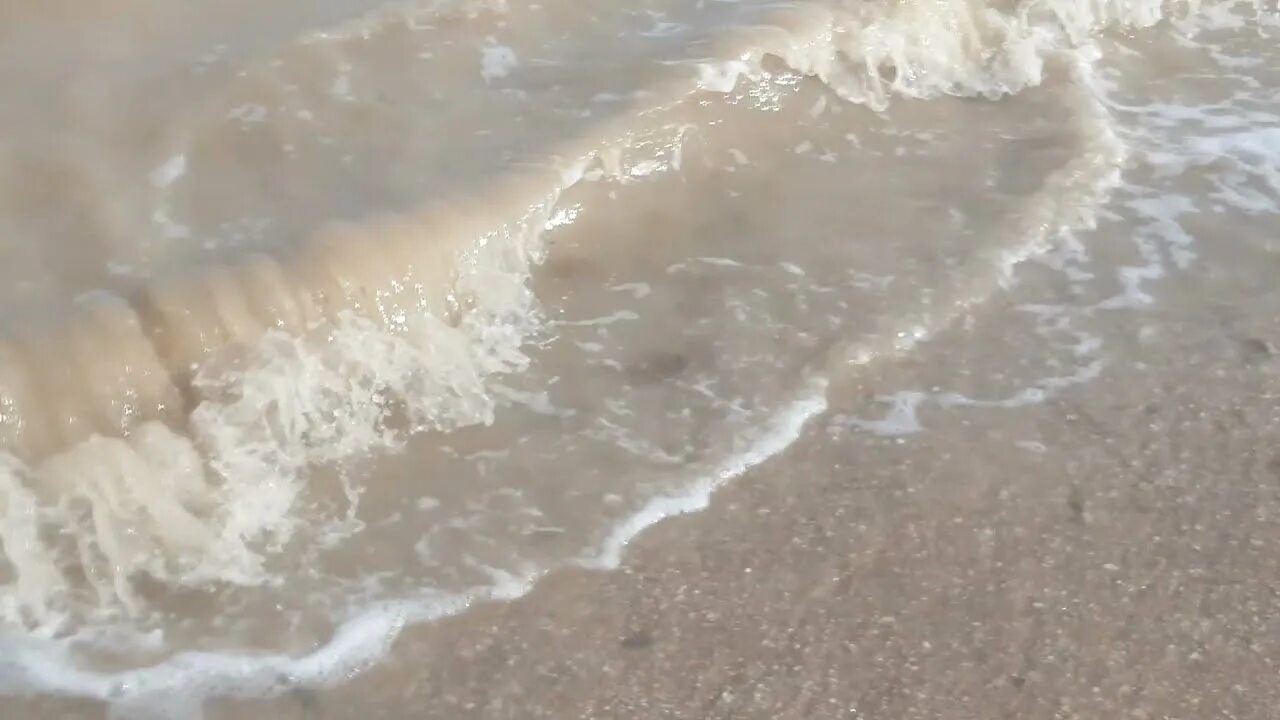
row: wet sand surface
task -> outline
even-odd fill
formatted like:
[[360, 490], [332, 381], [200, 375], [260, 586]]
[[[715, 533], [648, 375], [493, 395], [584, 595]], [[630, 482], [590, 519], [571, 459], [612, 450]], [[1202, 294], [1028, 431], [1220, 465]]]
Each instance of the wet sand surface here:
[[[1273, 718], [1280, 695], [1280, 454], [1275, 441], [1280, 425], [1280, 292], [1273, 281], [1280, 262], [1274, 252], [1241, 252], [1233, 237], [1205, 250], [1205, 273], [1164, 281], [1160, 314], [1119, 317], [1107, 325], [1106, 340], [1125, 345], [1134, 353], [1096, 379], [1037, 406], [993, 411], [922, 412], [923, 433], [893, 438], [831, 432], [818, 420], [804, 440], [716, 495], [709, 512], [670, 520], [637, 539], [618, 573], [562, 572], [514, 603], [481, 605], [463, 617], [406, 631], [388, 660], [335, 691], [304, 692], [264, 705], [222, 705], [210, 717], [369, 718]], [[969, 367], [1005, 359], [1019, 341], [995, 312], [968, 332], [946, 332], [907, 360], [868, 375], [840, 403], [859, 407], [880, 385], [928, 384], [953, 374], [957, 357]]]

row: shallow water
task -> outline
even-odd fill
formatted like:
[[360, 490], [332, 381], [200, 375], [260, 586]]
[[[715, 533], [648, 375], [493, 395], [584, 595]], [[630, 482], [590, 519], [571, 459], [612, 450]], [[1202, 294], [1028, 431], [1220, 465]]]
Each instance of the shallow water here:
[[[464, 611], [475, 599], [516, 597], [557, 566], [616, 567], [627, 541], [660, 518], [704, 508], [710, 492], [815, 428], [897, 435], [924, 431], [922, 408], [1004, 408], [1042, 401], [1130, 356], [1102, 344], [1089, 326], [1111, 312], [1158, 312], [1160, 278], [1195, 271], [1199, 242], [1237, 242], [1275, 252], [1280, 200], [1280, 68], [1274, 10], [1250, 3], [1032, 2], [672, 3], [315, 3], [288, 13], [238, 3], [136, 4], [107, 18], [65, 2], [5, 10], [0, 86], [25, 102], [5, 104], [0, 177], [0, 529], [0, 609], [5, 625], [0, 690], [106, 699], [119, 711], [173, 714], [207, 696], [257, 696], [334, 682], [379, 658], [402, 627]], [[869, 415], [827, 411], [830, 398], [856, 397], [865, 367], [898, 361], [940, 330], [971, 324], [1014, 287], [1044, 299], [1019, 307], [1036, 342], [1011, 347], [1005, 369], [958, 361], [946, 384], [869, 398]]]

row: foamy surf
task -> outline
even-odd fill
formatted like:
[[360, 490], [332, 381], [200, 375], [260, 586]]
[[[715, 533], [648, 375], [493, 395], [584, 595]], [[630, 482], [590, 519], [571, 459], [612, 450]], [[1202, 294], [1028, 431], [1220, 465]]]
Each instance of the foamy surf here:
[[[342, 176], [397, 214], [333, 226], [307, 217], [274, 219], [286, 249], [272, 248], [266, 230], [169, 280], [148, 279], [88, 308], [59, 330], [24, 335], [0, 351], [0, 428], [10, 452], [0, 455], [0, 537], [9, 566], [0, 609], [11, 630], [0, 686], [8, 694], [47, 693], [96, 698], [128, 713], [175, 714], [207, 697], [268, 695], [335, 682], [380, 659], [403, 626], [459, 613], [478, 601], [515, 599], [555, 567], [616, 568], [629, 541], [662, 518], [706, 508], [714, 489], [786, 450], [826, 408], [826, 377], [842, 383], [860, 366], [904, 354], [1017, 283], [1020, 263], [1052, 248], [1066, 232], [1087, 232], [1120, 183], [1127, 139], [1099, 82], [1099, 31], [1196, 17], [1194, 4], [1028, 2], [1003, 10], [973, 3], [917, 3], [740, 8], [649, 31], [654, 43], [652, 69], [620, 69], [621, 85], [556, 95], [561, 114], [478, 128], [477, 138], [510, 135], [512, 144], [457, 138], [495, 165], [456, 196], [430, 183], [388, 184], [405, 170], [367, 129], [407, 129], [391, 99], [430, 101], [421, 79], [387, 80], [403, 48], [443, 68], [474, 50], [474, 77], [449, 81], [483, 115], [499, 108], [518, 113], [565, 48], [506, 25], [512, 7], [444, 15], [399, 9], [319, 33], [227, 82], [210, 106], [236, 112], [197, 118], [143, 177], [165, 204], [156, 231], [178, 243], [280, 203], [323, 207], [348, 185], [299, 170], [295, 198], [228, 194], [199, 205], [211, 186], [247, 175], [264, 136], [280, 142], [279, 152], [343, 166], [342, 139], [387, 167], [386, 176]], [[933, 213], [923, 192], [910, 221], [874, 218], [876, 183], [853, 177], [859, 158], [927, 184], [929, 169], [910, 175], [910, 153], [959, 164], [986, 185], [952, 189], [953, 214]], [[985, 107], [942, 120], [916, 105], [870, 120], [855, 107], [885, 111], [892, 97], [929, 101], [956, 96], [1041, 104], [1067, 120], [1040, 132], [1051, 148], [1021, 175], [1000, 160], [1001, 143], [1036, 143]], [[318, 603], [313, 625], [279, 646], [253, 629], [289, 616], [291, 604], [263, 610], [300, 586]], [[831, 194], [776, 228], [752, 193], [800, 206], [797, 194], [768, 184], [774, 176]], [[839, 245], [840, 230], [859, 222], [891, 239], [911, 228], [929, 242], [903, 242], [890, 253]], [[852, 424], [893, 434], [918, 431], [920, 395], [896, 395], [897, 416]], [[202, 616], [178, 629], [167, 619], [200, 594], [228, 604], [229, 626]], [[822, 242], [780, 248], [776, 238], [802, 220]], [[946, 135], [988, 141], [991, 157], [971, 158]], [[411, 555], [360, 559], [360, 548], [413, 547]], [[331, 121], [316, 149], [302, 146], [316, 117]], [[955, 393], [937, 396], [943, 406], [996, 404]], [[1264, 208], [1259, 197], [1233, 185], [1222, 197]], [[224, 147], [245, 167], [211, 171]], [[399, 457], [420, 460], [424, 469], [379, 470]], [[418, 209], [409, 191], [452, 197]], [[219, 649], [222, 633], [264, 642]], [[126, 670], [103, 649], [123, 637]], [[687, 329], [662, 327], [671, 316], [689, 317]], [[337, 75], [312, 78], [317, 57]], [[850, 206], [816, 221], [833, 202]], [[566, 460], [538, 451], [559, 444]], [[1245, 157], [1266, 144], [1248, 138]], [[991, 123], [982, 136], [964, 123]]]
[[[113, 673], [74, 670], [77, 664], [62, 643], [31, 637], [14, 641], [6, 672], [0, 675], [0, 691], [11, 693], [43, 692], [95, 698], [111, 703], [125, 717], [153, 714], [175, 718], [200, 717], [199, 702], [206, 697], [260, 697], [283, 693], [297, 687], [321, 686], [340, 681], [381, 658], [406, 624], [434, 621], [463, 612], [477, 602], [510, 601], [526, 594], [546, 570], [520, 575], [496, 574], [494, 585], [456, 594], [433, 593], [427, 589], [415, 596], [384, 601], [345, 619], [327, 642], [304, 656], [182, 653], [145, 668]], [[647, 528], [672, 516], [705, 509], [713, 490], [780, 452], [796, 440], [807, 421], [825, 410], [825, 382], [813, 381], [803, 394], [766, 423], [737, 453], [700, 472], [692, 472], [683, 492], [654, 499], [614, 528], [602, 545], [585, 554], [576, 564], [596, 570], [616, 569], [626, 545]]]

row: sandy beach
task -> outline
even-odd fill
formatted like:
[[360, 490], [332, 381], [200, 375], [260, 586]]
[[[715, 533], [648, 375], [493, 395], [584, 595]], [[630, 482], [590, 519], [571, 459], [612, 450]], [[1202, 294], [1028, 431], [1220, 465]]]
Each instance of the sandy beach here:
[[1280, 17], [1254, 2], [816, 0], [796, 3], [555, 0], [524, 6], [492, 0], [393, 3], [329, 0], [277, 13], [248, 2], [136, 5], [112, 18], [59, 4], [0, 11], [0, 95], [25, 98], [0, 109], [12, 131], [0, 147], [0, 718], [410, 720], [415, 719], [1270, 720], [1280, 707], [1280, 62]]
[[[210, 717], [355, 718], [862, 718], [875, 719], [1272, 718], [1280, 695], [1280, 459], [1274, 442], [1280, 427], [1280, 292], [1273, 281], [1280, 264], [1268, 245], [1242, 253], [1239, 236], [1205, 249], [1206, 272], [1161, 283], [1162, 309], [1106, 322], [1106, 340], [1127, 349], [1096, 381], [1020, 410], [921, 412], [926, 432], [894, 438], [828, 430], [817, 420], [800, 443], [716, 495], [707, 513], [668, 520], [636, 541], [618, 572], [562, 571], [513, 604], [486, 604], [459, 618], [405, 632], [386, 661], [336, 691], [304, 692], [264, 705], [223, 705]], [[1018, 347], [998, 311], [968, 332], [950, 332], [923, 347], [912, 360], [881, 368], [841, 395], [840, 408], [861, 408], [880, 385], [929, 385], [962, 369], [1006, 360]]]

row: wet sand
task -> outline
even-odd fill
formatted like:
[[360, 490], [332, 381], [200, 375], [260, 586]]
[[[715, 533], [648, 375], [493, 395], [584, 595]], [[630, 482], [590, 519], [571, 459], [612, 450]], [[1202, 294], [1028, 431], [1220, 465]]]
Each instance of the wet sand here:
[[[1280, 453], [1275, 442], [1280, 426], [1280, 293], [1273, 281], [1280, 259], [1269, 247], [1225, 241], [1205, 248], [1202, 272], [1162, 281], [1159, 310], [1111, 316], [1103, 337], [1125, 352], [1097, 378], [1036, 406], [988, 411], [970, 408], [921, 412], [923, 432], [893, 438], [831, 428], [833, 413], [858, 409], [882, 387], [922, 386], [1016, 357], [1021, 340], [1007, 325], [1016, 294], [970, 327], [955, 327], [900, 361], [873, 368], [836, 394], [833, 411], [812, 423], [802, 441], [716, 494], [709, 511], [664, 522], [635, 540], [618, 572], [559, 571], [515, 602], [482, 604], [461, 616], [404, 630], [388, 657], [339, 688], [294, 691], [272, 701], [220, 702], [206, 711], [207, 718], [947, 718], [1272, 718], [1280, 696]], [[103, 717], [103, 711], [67, 701], [8, 701], [9, 712], [54, 717]]]
[[[209, 717], [358, 718], [1272, 718], [1280, 696], [1280, 455], [1275, 442], [1280, 425], [1280, 294], [1273, 281], [1280, 257], [1227, 239], [1206, 251], [1205, 272], [1164, 281], [1160, 311], [1111, 318], [1105, 338], [1129, 349], [1097, 379], [1039, 405], [988, 412], [971, 409], [921, 414], [925, 432], [892, 439], [861, 433], [833, 436], [819, 419], [801, 442], [716, 495], [708, 512], [667, 521], [633, 542], [618, 573], [560, 572], [514, 603], [485, 605], [459, 618], [406, 630], [389, 659], [335, 691], [301, 692], [271, 704], [222, 704]], [[991, 320], [941, 335], [909, 360], [883, 367], [843, 395], [855, 407], [862, 392], [956, 376], [956, 360], [1002, 362], [1018, 349], [993, 312]]]

